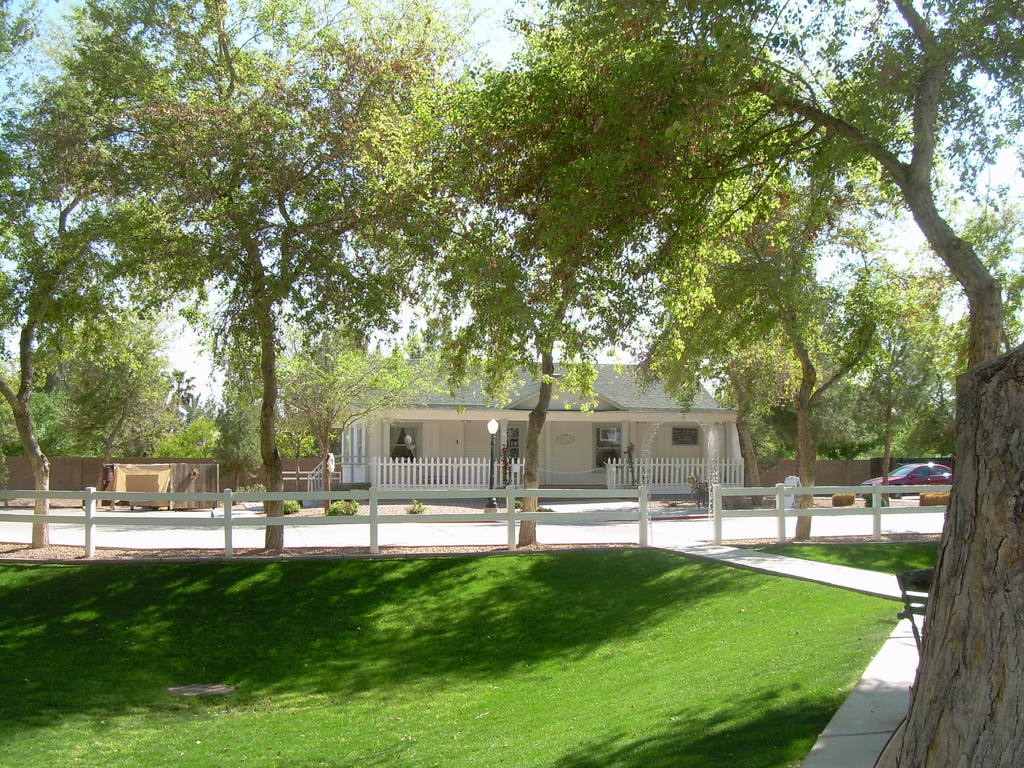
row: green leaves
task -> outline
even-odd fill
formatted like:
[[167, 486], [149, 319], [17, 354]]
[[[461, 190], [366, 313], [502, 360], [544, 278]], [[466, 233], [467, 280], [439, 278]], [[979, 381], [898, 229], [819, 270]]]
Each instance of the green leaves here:
[[369, 354], [332, 334], [309, 340], [296, 353], [282, 361], [280, 374], [282, 403], [286, 420], [316, 439], [321, 452], [326, 453], [333, 439], [341, 435], [352, 425], [387, 410], [421, 405], [428, 394], [437, 390], [439, 377], [428, 360], [409, 361], [398, 355], [389, 356]]

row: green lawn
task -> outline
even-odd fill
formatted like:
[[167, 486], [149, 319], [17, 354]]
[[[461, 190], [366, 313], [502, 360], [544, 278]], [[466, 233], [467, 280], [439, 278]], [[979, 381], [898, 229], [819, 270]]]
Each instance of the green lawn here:
[[894, 574], [909, 570], [934, 567], [938, 551], [938, 543], [865, 543], [860, 544], [826, 545], [779, 545], [756, 547], [756, 551], [767, 552], [786, 556], [835, 564]]
[[[681, 558], [665, 552], [634, 550], [482, 558], [381, 561], [306, 561], [188, 565], [0, 566], [0, 763], [4, 766], [351, 766], [768, 767], [798, 764], [892, 626], [893, 603], [845, 591]], [[186, 698], [167, 694], [168, 685], [223, 682], [238, 687], [233, 695]]]

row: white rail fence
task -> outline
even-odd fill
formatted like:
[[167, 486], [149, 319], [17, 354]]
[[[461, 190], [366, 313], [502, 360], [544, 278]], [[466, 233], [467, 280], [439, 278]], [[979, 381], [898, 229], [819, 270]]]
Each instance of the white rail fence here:
[[[485, 489], [490, 487], [491, 461], [489, 457], [439, 457], [397, 458], [373, 457], [369, 460], [371, 485], [384, 489], [418, 490], [423, 489]], [[510, 459], [508, 485], [517, 488], [522, 486], [522, 460]], [[500, 460], [496, 460], [494, 466], [496, 486], [503, 486], [503, 468]]]
[[644, 483], [651, 491], [690, 490], [689, 478], [692, 477], [699, 481], [709, 482], [714, 471], [717, 471], [718, 482], [727, 486], [742, 485], [744, 468], [742, 461], [720, 460], [716, 462], [706, 458], [654, 458], [646, 460], [636, 459], [632, 467], [627, 460], [611, 460], [606, 463], [606, 484], [609, 489], [633, 486]]
[[[914, 514], [944, 512], [948, 509], [944, 506], [891, 507], [883, 505], [883, 498], [892, 494], [914, 494], [951, 491], [952, 485], [892, 486], [795, 486], [778, 484], [773, 487], [726, 487], [716, 483], [712, 488], [711, 501], [713, 524], [713, 539], [716, 544], [722, 544], [724, 520], [732, 518], [775, 518], [777, 522], [777, 541], [783, 544], [786, 540], [786, 518], [826, 516], [872, 516], [872, 537], [876, 542], [881, 540], [881, 519], [883, 515]], [[828, 495], [850, 493], [860, 496], [870, 496], [871, 503], [863, 507], [828, 507], [803, 509], [791, 506], [793, 498], [803, 495]], [[774, 497], [773, 508], [726, 508], [725, 497]]]
[[[378, 514], [378, 504], [383, 501], [408, 499], [408, 493], [397, 490], [371, 489], [310, 494], [303, 492], [302, 498], [325, 502], [344, 499], [368, 502], [368, 515], [308, 517], [281, 516], [269, 517], [234, 517], [235, 504], [296, 499], [295, 492], [234, 493], [229, 488], [220, 493], [176, 493], [98, 492], [91, 488], [80, 491], [0, 491], [0, 499], [19, 499], [82, 500], [82, 512], [70, 513], [64, 511], [42, 515], [15, 512], [0, 514], [0, 522], [52, 525], [83, 525], [83, 543], [87, 559], [95, 555], [97, 529], [128, 526], [176, 528], [220, 528], [223, 532], [223, 555], [228, 558], [234, 555], [234, 530], [244, 527], [332, 525], [368, 525], [370, 554], [379, 554], [379, 529], [381, 525], [404, 523], [505, 523], [507, 530], [507, 549], [514, 552], [516, 545], [517, 523], [524, 520], [565, 523], [616, 522], [636, 522], [638, 527], [637, 541], [640, 546], [648, 546], [650, 533], [649, 496], [646, 488], [610, 490], [602, 489], [517, 489], [511, 487], [493, 490], [427, 490], [417, 493], [418, 499], [504, 499], [504, 511], [470, 513]], [[152, 504], [163, 505], [173, 501], [209, 502], [212, 508], [220, 508], [222, 514], [205, 517], [147, 517], [145, 513], [128, 514], [104, 513], [97, 515], [97, 502], [116, 501], [137, 506]], [[546, 499], [637, 499], [639, 508], [572, 512], [547, 512], [523, 513], [515, 508], [516, 499], [531, 496]]]

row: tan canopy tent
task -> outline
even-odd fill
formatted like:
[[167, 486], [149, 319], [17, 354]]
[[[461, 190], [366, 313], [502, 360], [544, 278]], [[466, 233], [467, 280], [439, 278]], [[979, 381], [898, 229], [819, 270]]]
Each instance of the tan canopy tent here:
[[113, 464], [112, 476], [108, 481], [105, 476], [104, 490], [119, 492], [156, 492], [160, 493], [169, 492], [171, 477], [171, 464]]
[[[209, 463], [200, 464], [184, 462], [171, 463], [133, 464], [107, 464], [103, 466], [102, 490], [115, 492], [172, 493], [217, 493], [219, 486], [218, 465]], [[213, 506], [210, 502], [196, 501], [177, 501], [172, 503], [143, 502], [142, 506], [165, 506], [169, 509], [204, 509]]]

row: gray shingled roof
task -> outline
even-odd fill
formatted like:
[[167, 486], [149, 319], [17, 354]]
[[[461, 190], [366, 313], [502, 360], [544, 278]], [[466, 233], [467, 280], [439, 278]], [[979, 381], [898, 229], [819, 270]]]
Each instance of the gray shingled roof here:
[[[637, 367], [632, 365], [600, 364], [595, 366], [597, 373], [594, 388], [597, 394], [626, 410], [653, 411], [730, 411], [719, 406], [713, 397], [702, 388], [697, 394], [691, 407], [687, 410], [664, 391], [663, 385], [655, 383], [648, 386], [638, 381], [635, 374]], [[450, 397], [447, 393], [431, 396], [426, 406], [436, 408], [508, 408], [526, 399], [539, 389], [538, 381], [524, 381], [499, 403], [487, 398], [482, 383], [471, 383], [467, 387], [456, 390]]]

